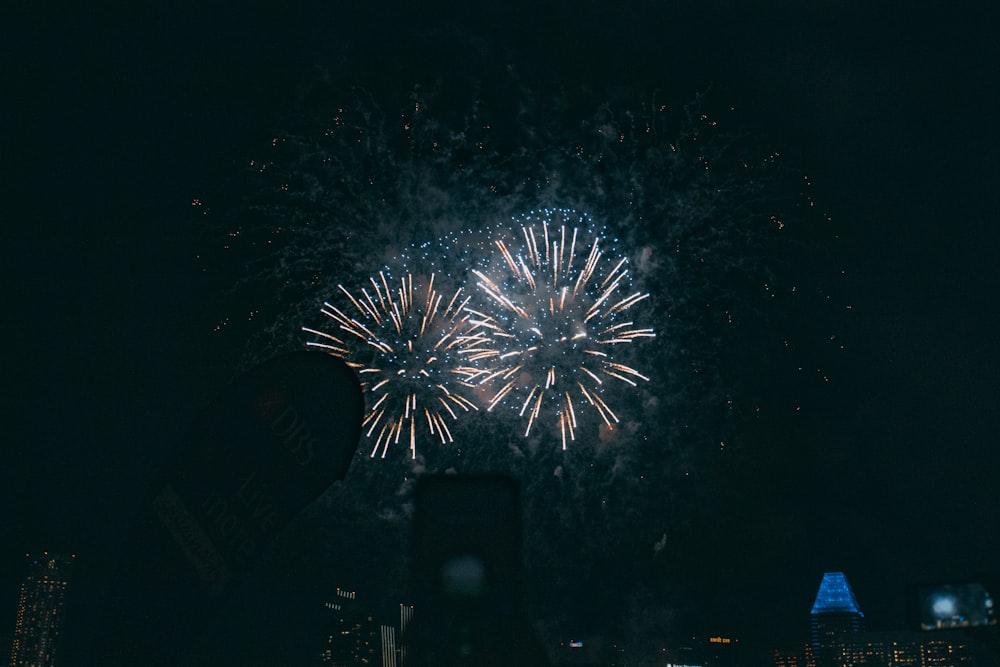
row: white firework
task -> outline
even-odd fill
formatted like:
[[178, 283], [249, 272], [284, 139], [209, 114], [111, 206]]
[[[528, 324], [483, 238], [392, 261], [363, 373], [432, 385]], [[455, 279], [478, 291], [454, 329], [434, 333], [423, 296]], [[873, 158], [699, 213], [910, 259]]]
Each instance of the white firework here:
[[479, 410], [467, 396], [479, 371], [463, 363], [464, 358], [478, 354], [488, 341], [482, 326], [462, 308], [468, 301], [459, 287], [447, 299], [434, 288], [434, 273], [424, 283], [409, 273], [396, 280], [387, 269], [369, 279], [370, 286], [353, 293], [340, 284], [337, 289], [350, 305], [342, 308], [325, 301], [321, 311], [335, 326], [336, 333], [304, 327], [304, 331], [315, 338], [306, 344], [341, 358], [359, 372], [368, 405], [363, 425], [365, 437], [371, 442], [370, 457], [386, 457], [390, 449], [402, 443], [408, 446], [411, 458], [416, 458], [418, 435], [422, 433], [444, 445], [454, 441], [447, 422], [457, 420], [460, 413]]
[[608, 429], [620, 421], [605, 396], [606, 381], [635, 386], [650, 379], [631, 365], [616, 361], [615, 348], [655, 336], [653, 329], [636, 326], [631, 309], [648, 297], [647, 293], [629, 292], [628, 260], [601, 246], [607, 239], [588, 230], [593, 224], [588, 216], [569, 209], [544, 209], [517, 218], [514, 233], [494, 240], [495, 258], [471, 272], [486, 308], [465, 306], [480, 329], [489, 332], [491, 344], [479, 347], [469, 357], [481, 371], [469, 380], [491, 388], [487, 411], [503, 404], [513, 406], [526, 421], [525, 437], [539, 420], [551, 417], [560, 434], [563, 449], [576, 437], [578, 409], [593, 409]]

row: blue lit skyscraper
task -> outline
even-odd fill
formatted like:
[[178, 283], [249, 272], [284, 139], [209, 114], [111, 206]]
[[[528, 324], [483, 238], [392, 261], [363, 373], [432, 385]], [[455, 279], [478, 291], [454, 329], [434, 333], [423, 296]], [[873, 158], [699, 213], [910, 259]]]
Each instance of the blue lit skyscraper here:
[[838, 659], [845, 641], [863, 630], [863, 614], [852, 590], [843, 573], [839, 572], [825, 573], [810, 614], [811, 646], [817, 667], [829, 667], [840, 663]]

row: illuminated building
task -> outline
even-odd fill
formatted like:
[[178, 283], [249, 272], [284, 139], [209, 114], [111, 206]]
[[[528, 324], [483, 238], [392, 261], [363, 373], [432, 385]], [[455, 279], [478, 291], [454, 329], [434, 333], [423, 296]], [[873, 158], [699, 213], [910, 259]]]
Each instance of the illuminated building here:
[[896, 632], [863, 633], [852, 636], [841, 644], [839, 664], [863, 667], [973, 667], [976, 663], [973, 646], [970, 639], [957, 633], [922, 633], [900, 631]]
[[799, 651], [789, 650], [785, 648], [773, 649], [771, 653], [773, 667], [803, 667], [804, 663]]
[[839, 660], [843, 642], [864, 629], [863, 621], [864, 617], [853, 592], [842, 572], [829, 572], [824, 575], [813, 606], [810, 613], [810, 637], [812, 650], [817, 667], [830, 667], [840, 664]]
[[409, 625], [413, 621], [414, 609], [413, 605], [400, 604], [399, 634], [400, 640], [398, 644], [398, 659], [399, 667], [406, 667], [407, 663], [406, 642], [406, 632]]
[[807, 644], [799, 648], [783, 647], [772, 649], [770, 664], [774, 667], [816, 667], [816, 661], [811, 644]]
[[334, 612], [335, 621], [327, 636], [327, 645], [322, 656], [322, 662], [337, 667], [361, 664], [374, 664], [378, 639], [372, 617], [362, 613], [358, 606], [356, 592], [337, 588], [334, 600], [325, 604], [326, 608]]
[[50, 667], [56, 664], [57, 651], [65, 617], [65, 601], [75, 556], [67, 557], [51, 555], [46, 552], [39, 556], [26, 555], [28, 571], [21, 584], [10, 662], [10, 667]]
[[405, 663], [405, 652], [398, 639], [405, 630], [413, 615], [413, 606], [400, 605], [399, 627], [389, 624], [380, 624], [369, 611], [359, 606], [356, 592], [337, 588], [334, 599], [324, 604], [334, 620], [327, 635], [326, 645], [321, 656], [321, 663], [335, 667], [366, 665], [374, 667], [403, 667]]
[[811, 642], [805, 648], [804, 653], [779, 649], [772, 652], [772, 666], [777, 667], [976, 667], [977, 663], [993, 665], [997, 664], [995, 658], [987, 658], [983, 653], [977, 661], [977, 651], [985, 650], [968, 635], [958, 630], [868, 632], [863, 629], [863, 615], [852, 590], [842, 573], [826, 573], [811, 611]]
[[[976, 648], [971, 639], [958, 633], [936, 633], [897, 631], [883, 632], [866, 632], [844, 636], [833, 648], [826, 664], [836, 667], [977, 667]], [[776, 667], [801, 667], [817, 664], [811, 655], [811, 647], [807, 647], [804, 655], [792, 651], [776, 650], [772, 652], [772, 664]], [[987, 660], [984, 664], [996, 664]]]
[[381, 625], [381, 661], [382, 667], [397, 667], [397, 651], [395, 627], [390, 625]]

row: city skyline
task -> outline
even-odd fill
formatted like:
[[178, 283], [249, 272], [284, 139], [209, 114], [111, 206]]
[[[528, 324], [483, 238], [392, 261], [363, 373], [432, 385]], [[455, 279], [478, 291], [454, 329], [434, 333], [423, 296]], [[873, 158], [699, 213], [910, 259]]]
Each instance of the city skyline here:
[[[828, 665], [836, 667], [854, 650], [856, 664], [887, 659], [890, 666], [911, 664], [910, 660], [930, 660], [933, 665], [947, 659], [944, 653], [935, 659], [936, 652], [957, 650], [956, 664], [991, 664], [1000, 658], [996, 614], [989, 591], [972, 606], [950, 611], [959, 622], [934, 629], [925, 626], [889, 627], [876, 618], [875, 627], [866, 626], [861, 606], [844, 572], [826, 572], [816, 584], [816, 595], [797, 642], [766, 637], [752, 637], [716, 633], [717, 628], [699, 628], [686, 637], [664, 627], [640, 645], [630, 645], [623, 637], [567, 632], [565, 637], [545, 643], [544, 649], [556, 666], [620, 660], [628, 664], [643, 664], [659, 655], [670, 664], [709, 665]], [[327, 591], [318, 591], [313, 610], [297, 617], [317, 621], [315, 637], [295, 631], [293, 641], [312, 643], [312, 664], [381, 664], [385, 667], [406, 666], [406, 630], [415, 613], [413, 605], [403, 602], [389, 606], [351, 588], [336, 587]], [[66, 633], [67, 599], [70, 611], [70, 636], [80, 629], [71, 625], [86, 623], [80, 612], [94, 606], [94, 601], [83, 600], [71, 587], [71, 572], [77, 557], [46, 553], [24, 556], [25, 571], [17, 606], [17, 620], [10, 638], [11, 664], [26, 667], [65, 664], [54, 659], [70, 649], [70, 663], [82, 657], [59, 640]], [[913, 598], [906, 603], [919, 606], [964, 593], [951, 584], [920, 592], [927, 602]], [[230, 639], [223, 635], [208, 644], [225, 646]], [[886, 657], [895, 650], [896, 658]]]

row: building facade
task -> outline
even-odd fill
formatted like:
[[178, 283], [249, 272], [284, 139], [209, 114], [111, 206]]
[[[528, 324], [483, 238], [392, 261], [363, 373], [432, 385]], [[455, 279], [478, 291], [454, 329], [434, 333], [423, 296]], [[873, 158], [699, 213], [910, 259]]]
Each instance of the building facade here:
[[814, 662], [817, 667], [834, 667], [840, 664], [840, 651], [845, 641], [864, 630], [864, 617], [853, 591], [843, 572], [829, 572], [824, 574], [810, 614], [810, 645]]
[[359, 665], [374, 667], [404, 667], [406, 663], [405, 645], [401, 638], [413, 616], [413, 606], [399, 604], [399, 625], [381, 623], [368, 608], [360, 605], [356, 592], [337, 588], [333, 598], [325, 604], [328, 627], [326, 642], [319, 663], [333, 667], [343, 667]]
[[51, 667], [56, 665], [60, 637], [64, 629], [66, 596], [70, 583], [75, 556], [66, 557], [45, 553], [38, 555], [26, 554], [27, 571], [21, 584], [9, 663], [11, 667]]
[[915, 632], [898, 631], [894, 632], [862, 633], [851, 637], [843, 643], [838, 664], [862, 667], [973, 667], [977, 664], [973, 644], [969, 638], [959, 633], [937, 632]]

